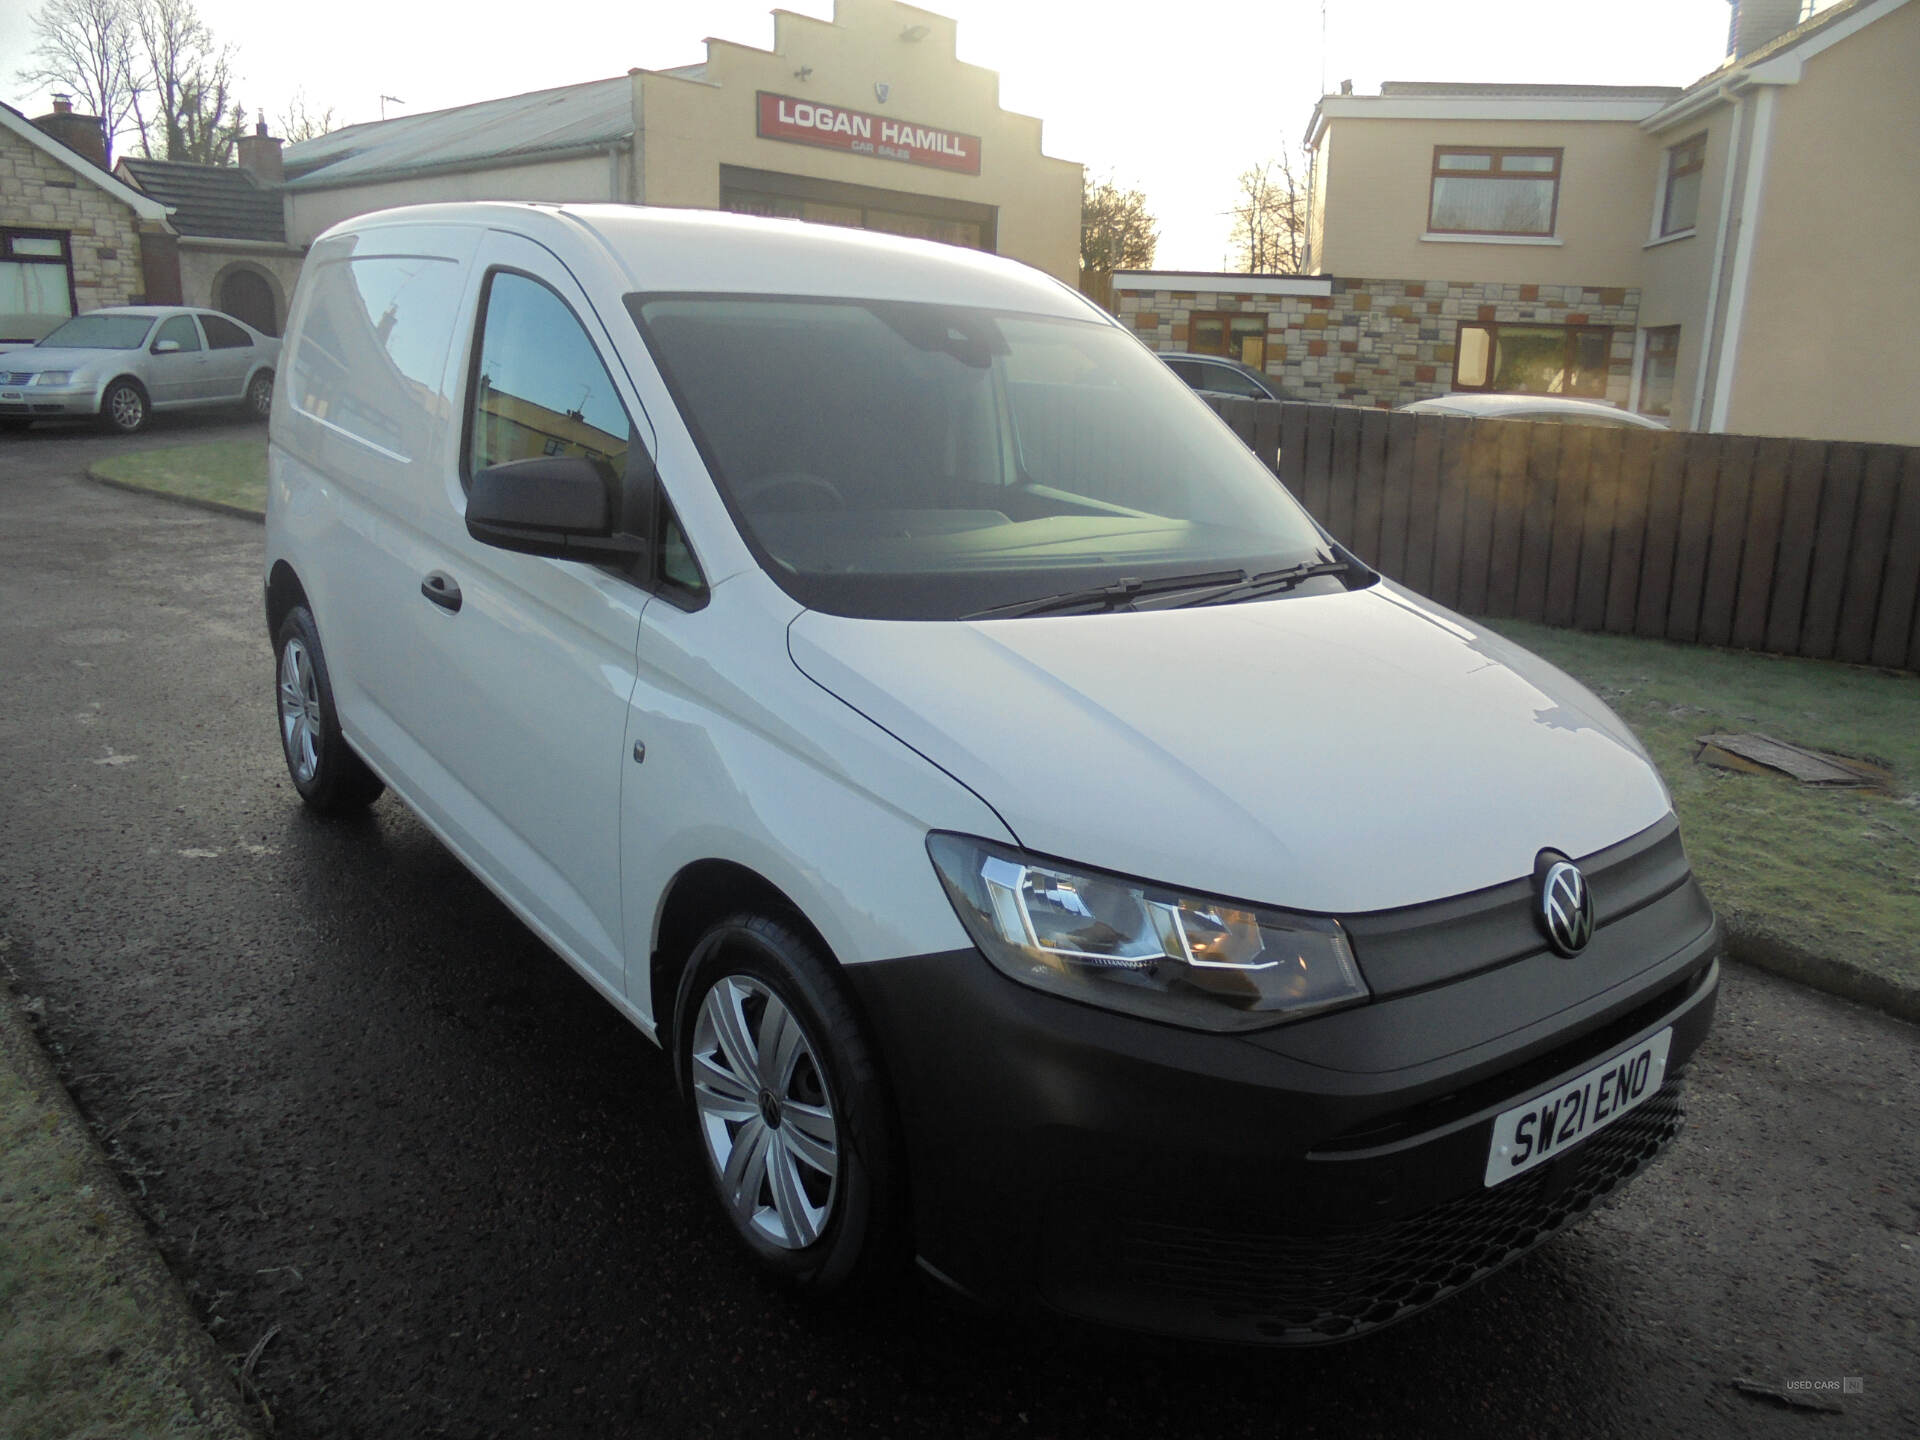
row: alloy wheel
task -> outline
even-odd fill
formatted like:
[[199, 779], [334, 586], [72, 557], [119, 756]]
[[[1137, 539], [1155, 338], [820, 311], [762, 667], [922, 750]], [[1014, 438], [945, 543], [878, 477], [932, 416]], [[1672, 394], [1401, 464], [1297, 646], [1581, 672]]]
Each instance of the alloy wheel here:
[[298, 638], [288, 640], [282, 652], [279, 676], [279, 707], [283, 742], [297, 780], [304, 785], [312, 781], [319, 767], [319, 748], [322, 733], [321, 704], [316, 673], [306, 647]]
[[145, 404], [139, 392], [129, 385], [123, 385], [115, 390], [109, 400], [111, 419], [120, 430], [131, 432], [140, 428], [145, 418]]

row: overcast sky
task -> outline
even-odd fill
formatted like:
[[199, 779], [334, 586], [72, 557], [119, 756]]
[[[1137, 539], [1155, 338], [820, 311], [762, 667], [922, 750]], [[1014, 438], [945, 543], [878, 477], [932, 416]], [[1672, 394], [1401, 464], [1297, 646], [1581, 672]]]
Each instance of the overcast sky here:
[[[1321, 89], [1351, 78], [1358, 94], [1374, 93], [1382, 80], [1686, 85], [1721, 62], [1728, 24], [1728, 0], [1454, 0], [1327, 0], [1323, 46], [1321, 0], [1180, 0], [1159, 4], [1069, 4], [1048, 0], [929, 0], [927, 8], [958, 17], [960, 58], [1001, 72], [1003, 106], [1043, 118], [1045, 150], [1144, 191], [1162, 230], [1157, 264], [1164, 268], [1223, 269], [1236, 175], [1247, 166], [1299, 142]], [[519, 0], [468, 0], [459, 7], [380, 0], [328, 0], [312, 7], [248, 0], [198, 0], [201, 13], [237, 51], [242, 104], [277, 117], [297, 90], [347, 123], [379, 118], [381, 94], [401, 97], [388, 113], [416, 112], [646, 68], [696, 63], [708, 35], [768, 48], [774, 28], [767, 0], [707, 0], [670, 6], [576, 0], [544, 10]], [[0, 0], [0, 96], [34, 116], [48, 109], [47, 91], [28, 92], [15, 76], [32, 49], [37, 0]], [[829, 18], [833, 0], [789, 0], [783, 8]], [[912, 118], [960, 126], [964, 117], [927, 115]]]

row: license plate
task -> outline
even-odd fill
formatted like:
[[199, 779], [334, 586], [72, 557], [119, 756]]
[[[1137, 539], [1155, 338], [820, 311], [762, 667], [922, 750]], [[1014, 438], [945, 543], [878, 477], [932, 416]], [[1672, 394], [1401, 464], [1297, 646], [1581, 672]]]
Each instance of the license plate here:
[[22, 392], [15, 391], [0, 392], [0, 399], [11, 401], [21, 401], [25, 398]]
[[1643, 1103], [1662, 1087], [1672, 1034], [1671, 1027], [1610, 1058], [1581, 1075], [1500, 1114], [1496, 1119], [1484, 1183], [1489, 1188], [1551, 1160]]

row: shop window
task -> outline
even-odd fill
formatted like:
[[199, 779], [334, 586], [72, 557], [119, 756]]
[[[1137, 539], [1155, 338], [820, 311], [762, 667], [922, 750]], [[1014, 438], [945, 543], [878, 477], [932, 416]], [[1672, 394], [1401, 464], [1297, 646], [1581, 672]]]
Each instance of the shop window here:
[[1469, 234], [1547, 238], [1554, 235], [1562, 157], [1560, 149], [1463, 149], [1436, 147], [1433, 160], [1428, 231], [1440, 234]]
[[1458, 330], [1453, 388], [1457, 390], [1605, 397], [1612, 332], [1607, 327], [1494, 324], [1463, 325]]
[[1667, 173], [1664, 187], [1659, 234], [1664, 237], [1693, 231], [1696, 223], [1698, 203], [1704, 167], [1707, 134], [1703, 132], [1669, 148], [1666, 153]]
[[0, 229], [0, 340], [33, 342], [74, 313], [69, 244], [66, 234], [56, 232]]
[[1644, 333], [1645, 342], [1642, 359], [1639, 398], [1639, 413], [1658, 418], [1671, 418], [1679, 344], [1680, 326], [1649, 328]]
[[1192, 312], [1188, 321], [1188, 350], [1192, 353], [1218, 355], [1237, 360], [1256, 369], [1265, 369], [1266, 320], [1264, 316], [1213, 312]]

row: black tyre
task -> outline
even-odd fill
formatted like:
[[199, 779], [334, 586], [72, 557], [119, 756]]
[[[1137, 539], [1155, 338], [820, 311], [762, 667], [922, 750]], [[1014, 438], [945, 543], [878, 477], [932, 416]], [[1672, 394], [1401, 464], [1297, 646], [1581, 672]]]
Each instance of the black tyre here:
[[100, 417], [106, 428], [120, 434], [133, 434], [144, 428], [149, 419], [150, 409], [148, 398], [141, 386], [132, 380], [122, 378], [111, 383], [102, 397]]
[[254, 419], [265, 421], [270, 417], [272, 404], [274, 376], [271, 370], [260, 370], [249, 381], [244, 400], [245, 411]]
[[282, 620], [275, 642], [277, 669], [277, 712], [283, 752], [292, 781], [305, 803], [320, 814], [341, 814], [363, 809], [383, 792], [384, 784], [347, 745], [340, 729], [324, 655], [312, 617], [306, 606], [297, 606]]
[[821, 1292], [872, 1285], [898, 1272], [902, 1204], [891, 1111], [882, 1077], [832, 964], [793, 928], [762, 916], [740, 914], [715, 925], [697, 944], [683, 978], [675, 1011], [676, 1058], [692, 1124], [724, 1211], [762, 1268], [791, 1284]]

